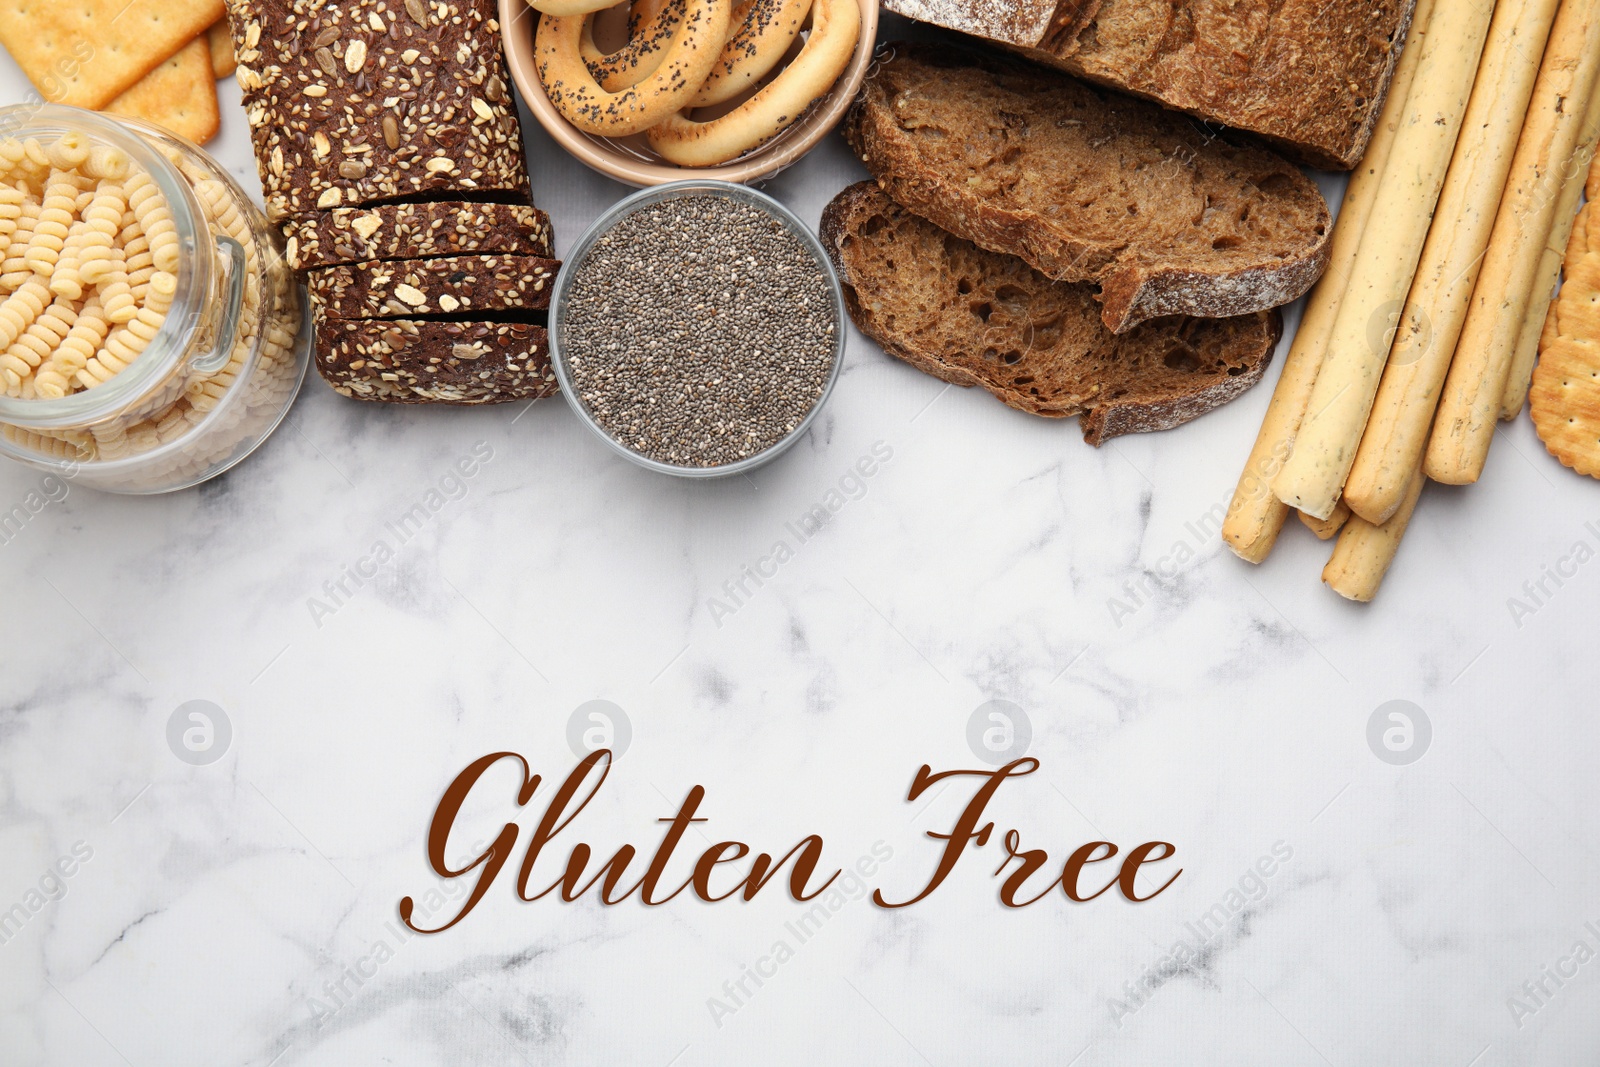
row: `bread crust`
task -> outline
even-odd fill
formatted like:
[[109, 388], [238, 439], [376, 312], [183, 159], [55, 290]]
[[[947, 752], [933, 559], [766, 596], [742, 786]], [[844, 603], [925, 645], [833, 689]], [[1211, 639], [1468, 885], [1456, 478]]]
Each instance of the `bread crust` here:
[[[1098, 353], [1064, 351], [1061, 345], [1038, 354], [1039, 366], [1026, 365], [1032, 350], [1013, 365], [976, 354], [984, 339], [973, 331], [969, 350], [956, 357], [917, 339], [894, 315], [895, 296], [909, 283], [904, 272], [871, 270], [862, 249], [855, 244], [886, 226], [917, 226], [929, 239], [941, 235], [932, 223], [910, 214], [869, 181], [846, 188], [823, 210], [820, 237], [844, 284], [847, 308], [858, 328], [888, 353], [952, 385], [983, 388], [1014, 409], [1046, 417], [1080, 416], [1085, 441], [1096, 446], [1116, 436], [1174, 428], [1238, 397], [1261, 379], [1283, 330], [1276, 309], [1223, 320], [1168, 319], [1120, 336], [1102, 332], [1092, 339]], [[1058, 304], [1080, 307], [1080, 319], [1093, 325], [1093, 299], [1087, 285], [1049, 281], [1013, 257], [985, 251], [946, 234], [965, 264], [979, 263], [991, 284], [1002, 278], [1036, 287], [1034, 305], [1049, 302], [1038, 298], [1045, 288]], [[1200, 342], [1196, 347], [1225, 351], [1229, 365], [1223, 372], [1195, 375], [1181, 391], [1139, 386], [1136, 364], [1141, 360], [1160, 362], [1158, 355], [1187, 334]], [[1126, 373], [1092, 380], [1087, 367], [1071, 368], [1072, 361], [1113, 352]], [[1027, 372], [1028, 381], [1038, 381], [1065, 365], [1076, 374], [1058, 374], [1056, 387], [1047, 393], [1018, 387], [1013, 369]], [[917, 264], [927, 271], [949, 273], [959, 268], [954, 255], [936, 265], [923, 256]], [[964, 330], [959, 309], [947, 313], [954, 331]]]
[[[1282, 306], [1306, 292], [1326, 268], [1332, 224], [1329, 212], [1313, 182], [1274, 152], [1212, 138], [1154, 105], [1111, 94], [1052, 72], [996, 54], [948, 47], [890, 44], [881, 49], [876, 67], [846, 119], [846, 137], [886, 193], [924, 218], [988, 250], [1017, 255], [1051, 278], [1098, 285], [1106, 327], [1121, 333], [1148, 319], [1173, 315], [1227, 317]], [[1026, 158], [1044, 174], [1096, 166], [1096, 160], [1054, 158], [1039, 146], [1046, 115], [1108, 115], [1093, 132], [1108, 155], [1160, 159], [1159, 166], [1171, 169], [1166, 187], [1155, 185], [1141, 216], [1131, 204], [1126, 227], [1089, 233], [1100, 222], [1065, 212], [1052, 218], [1013, 192], [1015, 176], [947, 170], [930, 158], [929, 147], [942, 151], [952, 135], [933, 138], [907, 126], [907, 100], [913, 112], [934, 114], [971, 141], [995, 140], [1013, 160]], [[1176, 250], [1168, 245], [1167, 188], [1181, 183], [1200, 191], [1208, 182], [1221, 199], [1243, 199], [1247, 209], [1281, 213], [1289, 247], [1240, 251]], [[1213, 228], [1197, 235], [1233, 249], [1245, 243], [1230, 231]], [[965, 128], [992, 122], [994, 111], [1018, 131]], [[961, 98], [964, 90], [987, 93], [981, 104]], [[1256, 197], [1245, 174], [1262, 184]], [[997, 192], [985, 185], [1009, 183]]]

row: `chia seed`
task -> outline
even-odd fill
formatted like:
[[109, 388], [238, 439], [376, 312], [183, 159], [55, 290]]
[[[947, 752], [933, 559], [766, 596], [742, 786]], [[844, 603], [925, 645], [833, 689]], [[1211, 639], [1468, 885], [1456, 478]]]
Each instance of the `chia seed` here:
[[756, 206], [726, 197], [688, 194], [640, 207], [598, 238], [574, 272], [566, 299], [559, 344], [577, 395], [595, 422], [624, 447], [663, 464], [702, 468], [725, 466], [764, 452], [792, 434], [821, 399], [833, 368], [838, 324], [826, 272], [810, 250], [782, 221]]

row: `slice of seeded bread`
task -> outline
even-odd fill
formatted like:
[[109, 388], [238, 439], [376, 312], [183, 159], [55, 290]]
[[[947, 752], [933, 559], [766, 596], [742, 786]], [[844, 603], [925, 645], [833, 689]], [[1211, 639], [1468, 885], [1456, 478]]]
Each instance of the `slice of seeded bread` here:
[[1270, 150], [1220, 139], [1179, 114], [1001, 54], [945, 46], [894, 44], [886, 46], [845, 123], [848, 140], [885, 192], [910, 210], [983, 248], [1019, 256], [1048, 277], [1097, 285], [1107, 327], [1119, 333], [1149, 318], [1176, 314], [1218, 317], [1241, 315], [1286, 304], [1307, 291], [1325, 269], [1332, 218], [1316, 185], [1297, 168]]
[[319, 373], [339, 394], [356, 399], [397, 403], [484, 404], [549, 397], [558, 387], [549, 359], [548, 336], [544, 326], [514, 321], [354, 320], [328, 318], [318, 307], [314, 323], [316, 362]]
[[846, 284], [847, 305], [857, 326], [892, 355], [958, 386], [981, 386], [1015, 409], [1050, 417], [1080, 415], [1086, 441], [1094, 445], [1123, 434], [1173, 428], [1237, 397], [1261, 379], [1282, 331], [1276, 310], [1229, 318], [1163, 318], [1115, 335], [1103, 327], [1090, 285], [1053, 281], [1015, 257], [986, 251], [905, 210], [868, 181], [847, 188], [827, 206], [822, 219], [822, 240]]
[[476, 311], [492, 316], [505, 311], [530, 311], [548, 308], [551, 286], [561, 263], [547, 259], [515, 255], [466, 255], [433, 259], [365, 262], [311, 271], [308, 275], [308, 290], [329, 318], [364, 319], [412, 318], [430, 315], [461, 315]]
[[546, 258], [552, 257], [552, 237], [549, 216], [530, 205], [445, 200], [377, 205], [361, 208], [342, 208], [295, 217], [283, 223], [288, 237], [286, 254], [292, 268], [298, 271], [372, 260], [415, 259], [470, 253], [515, 253]]

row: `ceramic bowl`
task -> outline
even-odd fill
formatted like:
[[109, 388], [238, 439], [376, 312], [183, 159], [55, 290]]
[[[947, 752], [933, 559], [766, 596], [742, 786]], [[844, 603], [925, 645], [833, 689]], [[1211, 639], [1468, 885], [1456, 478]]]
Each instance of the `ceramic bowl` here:
[[795, 162], [835, 128], [855, 97], [871, 65], [876, 40], [879, 8], [877, 0], [860, 0], [861, 36], [847, 69], [829, 93], [811, 106], [802, 118], [766, 144], [729, 163], [707, 168], [681, 167], [667, 162], [653, 152], [643, 134], [622, 138], [598, 137], [576, 129], [551, 103], [538, 76], [534, 56], [534, 33], [538, 15], [524, 0], [499, 0], [500, 20], [510, 72], [526, 103], [540, 124], [568, 152], [599, 173], [639, 189], [685, 179], [707, 178], [743, 184], [767, 179]]

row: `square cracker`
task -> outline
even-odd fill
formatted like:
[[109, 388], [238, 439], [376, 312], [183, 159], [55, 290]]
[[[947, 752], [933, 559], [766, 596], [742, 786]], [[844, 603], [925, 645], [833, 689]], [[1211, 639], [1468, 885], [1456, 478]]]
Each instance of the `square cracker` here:
[[223, 16], [223, 0], [0, 0], [0, 44], [4, 45], [46, 101], [100, 110]]
[[118, 97], [104, 109], [108, 113], [132, 116], [157, 124], [198, 144], [206, 142], [217, 133], [220, 122], [210, 47], [207, 38], [203, 33]]
[[229, 21], [225, 16], [209, 28], [208, 35], [213, 71], [216, 79], [224, 79], [233, 75], [236, 70], [237, 64]]
[[[1550, 453], [1576, 472], [1600, 479], [1600, 252], [1585, 250], [1565, 263], [1564, 280], [1542, 336], [1540, 358], [1534, 371], [1528, 402], [1536, 431]], [[1593, 215], [1592, 204], [1579, 219], [1578, 228], [1586, 231]]]

